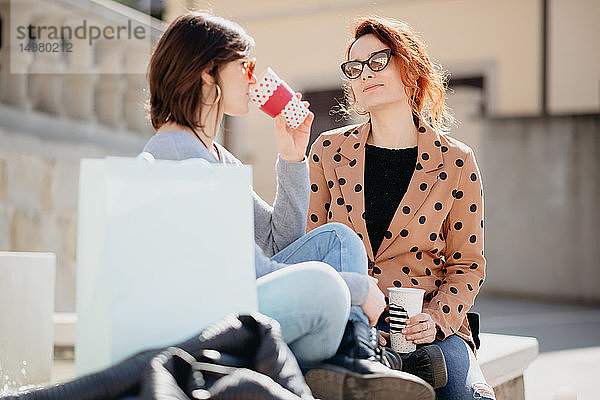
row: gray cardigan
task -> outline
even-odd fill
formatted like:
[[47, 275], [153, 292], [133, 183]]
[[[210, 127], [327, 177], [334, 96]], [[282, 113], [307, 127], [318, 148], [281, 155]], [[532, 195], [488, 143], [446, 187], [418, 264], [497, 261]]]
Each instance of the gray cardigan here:
[[[254, 206], [255, 266], [257, 278], [287, 266], [269, 259], [275, 254], [305, 234], [309, 197], [309, 188], [308, 165], [306, 159], [301, 162], [288, 162], [278, 158], [276, 163], [277, 185], [276, 197], [273, 206], [269, 205], [253, 191], [252, 194]], [[157, 159], [180, 160], [192, 158], [201, 158], [213, 163], [243, 165], [234, 156], [218, 143], [214, 143], [220, 155], [220, 161], [197, 139], [185, 131], [177, 131], [153, 135], [142, 150], [151, 154]], [[363, 305], [368, 293], [368, 282], [366, 277], [356, 273], [344, 272], [340, 274], [350, 289], [352, 305]]]

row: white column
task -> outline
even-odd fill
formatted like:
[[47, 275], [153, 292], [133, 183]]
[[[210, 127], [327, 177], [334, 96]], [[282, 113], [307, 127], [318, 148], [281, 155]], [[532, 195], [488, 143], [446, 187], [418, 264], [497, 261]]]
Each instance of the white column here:
[[[124, 104], [126, 125], [130, 130], [141, 133], [146, 133], [151, 131], [151, 126], [147, 117], [146, 106], [148, 98], [146, 75], [142, 74], [127, 74], [125, 77], [127, 84], [127, 88], [125, 92]], [[138, 66], [147, 66], [149, 59], [149, 48], [141, 44], [135, 45], [129, 47], [126, 53], [125, 63], [127, 71], [145, 70], [142, 68]]]
[[[94, 115], [94, 92], [97, 75], [93, 64], [94, 54], [93, 56], [94, 47], [86, 39], [77, 39], [74, 35], [69, 42], [71, 47], [69, 48], [70, 52], [66, 53], [68, 61], [64, 78], [64, 86], [63, 99], [65, 114], [70, 117], [78, 119], [87, 120], [93, 119]], [[81, 18], [72, 18], [64, 22], [66, 26], [71, 26], [73, 30], [77, 25], [81, 23]]]
[[[33, 59], [33, 53], [25, 51], [21, 51], [20, 47], [11, 47], [10, 41], [11, 35], [9, 24], [14, 27], [29, 25], [32, 12], [32, 2], [25, 0], [18, 1], [0, 0], [0, 16], [3, 22], [2, 27], [2, 38], [3, 42], [0, 51], [0, 102], [27, 109], [31, 106], [28, 93], [28, 76], [27, 72]], [[11, 73], [11, 67], [21, 72], [17, 74]], [[22, 41], [26, 44], [27, 40]]]
[[[34, 60], [30, 69], [31, 76], [30, 83], [30, 93], [34, 107], [40, 110], [50, 113], [59, 115], [63, 113], [63, 105], [62, 98], [65, 67], [65, 60], [64, 53], [60, 52], [43, 52], [38, 50], [35, 54]], [[48, 15], [35, 20], [35, 25], [60, 27], [62, 24], [62, 18], [57, 15]], [[52, 44], [57, 43], [60, 47], [61, 43], [60, 39], [51, 39], [47, 32], [41, 32], [41, 36], [35, 39], [38, 44]]]
[[14, 381], [16, 386], [50, 382], [53, 353], [53, 321], [56, 256], [51, 253], [34, 253], [4, 252], [0, 251], [0, 355], [1, 375], [8, 376], [9, 382]]
[[123, 91], [125, 87], [125, 83], [121, 74], [122, 68], [124, 48], [121, 43], [114, 41], [109, 41], [105, 40], [98, 43], [96, 51], [98, 58], [96, 67], [99, 74], [95, 89], [95, 108], [97, 120], [102, 123], [109, 126], [119, 127], [124, 126], [123, 107]]

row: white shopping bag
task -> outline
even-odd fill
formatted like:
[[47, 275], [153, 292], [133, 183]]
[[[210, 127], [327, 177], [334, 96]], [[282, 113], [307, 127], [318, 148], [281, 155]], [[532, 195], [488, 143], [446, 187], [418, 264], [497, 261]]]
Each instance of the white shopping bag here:
[[107, 367], [143, 349], [172, 345], [198, 332], [204, 327], [231, 312], [250, 312], [258, 310], [254, 264], [253, 211], [251, 192], [251, 168], [246, 166], [227, 166], [214, 164], [198, 159], [181, 161], [149, 160], [141, 158], [82, 159], [80, 172], [77, 292], [76, 302], [78, 315], [75, 357], [76, 374], [80, 375]]

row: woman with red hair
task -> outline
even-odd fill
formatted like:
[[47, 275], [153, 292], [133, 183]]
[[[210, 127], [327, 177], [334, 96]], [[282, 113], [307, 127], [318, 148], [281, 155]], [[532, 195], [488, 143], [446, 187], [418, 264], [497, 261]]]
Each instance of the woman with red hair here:
[[[418, 345], [417, 357], [430, 366], [423, 377], [435, 386], [438, 399], [494, 398], [493, 390], [486, 382], [474, 357], [475, 345], [467, 316], [485, 276], [485, 259], [483, 255], [483, 194], [480, 174], [472, 151], [468, 146], [445, 134], [452, 119], [445, 102], [445, 75], [431, 61], [422, 42], [408, 26], [396, 20], [375, 17], [362, 20], [354, 30], [354, 37], [346, 52], [346, 60], [340, 67], [349, 81], [346, 94], [356, 112], [369, 118], [368, 122], [323, 133], [312, 146], [310, 157], [311, 194], [307, 231], [330, 222], [340, 222], [354, 229], [363, 242], [369, 259], [369, 274], [378, 279], [379, 286], [386, 294], [388, 287], [425, 288], [423, 312], [409, 319], [401, 333]], [[378, 324], [384, 342], [389, 336], [389, 320], [385, 311]], [[415, 354], [402, 355], [403, 361], [409, 361]], [[447, 384], [444, 376], [447, 365]]]

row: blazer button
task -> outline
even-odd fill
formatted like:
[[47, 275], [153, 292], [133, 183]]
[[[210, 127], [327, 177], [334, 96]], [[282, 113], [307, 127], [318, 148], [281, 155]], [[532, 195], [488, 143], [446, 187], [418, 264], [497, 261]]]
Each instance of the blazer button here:
[[370, 260], [368, 260], [368, 268], [371, 269], [375, 266], [375, 265], [374, 261]]

